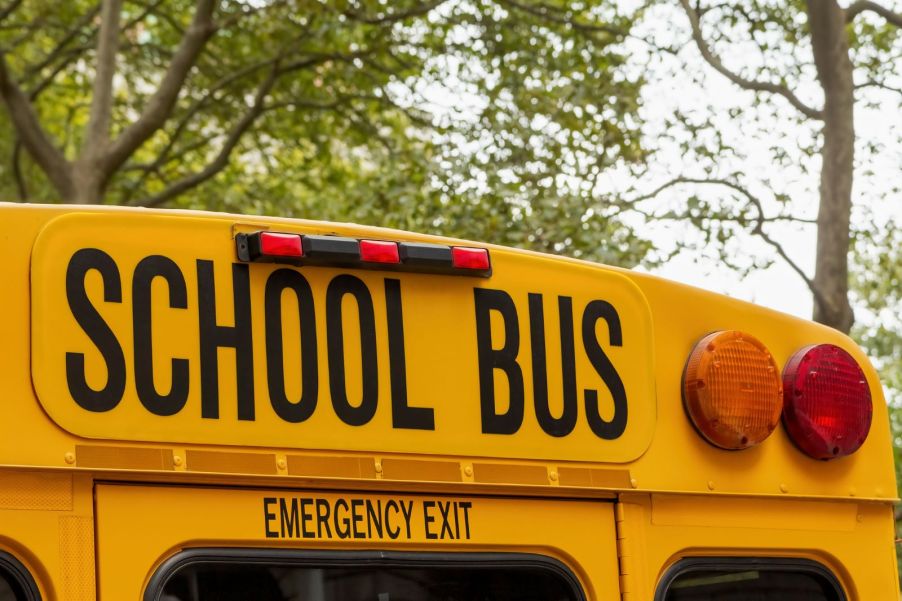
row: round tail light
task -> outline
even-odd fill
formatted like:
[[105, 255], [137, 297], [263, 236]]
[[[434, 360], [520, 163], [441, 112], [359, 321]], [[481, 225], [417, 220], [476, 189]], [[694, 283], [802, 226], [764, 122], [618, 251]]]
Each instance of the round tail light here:
[[762, 343], [750, 335], [737, 331], [721, 331], [710, 334], [697, 343], [688, 360], [683, 377], [683, 399], [686, 410], [695, 427], [710, 443], [725, 449], [738, 450], [759, 444], [771, 434], [779, 422], [782, 406], [782, 388], [779, 372], [771, 355]]
[[784, 424], [793, 442], [805, 453], [813, 458], [825, 460], [848, 455], [856, 451], [866, 439], [871, 423], [873, 410], [870, 390], [861, 367], [846, 351], [834, 345], [824, 344], [802, 348], [788, 361], [783, 374], [784, 392]]

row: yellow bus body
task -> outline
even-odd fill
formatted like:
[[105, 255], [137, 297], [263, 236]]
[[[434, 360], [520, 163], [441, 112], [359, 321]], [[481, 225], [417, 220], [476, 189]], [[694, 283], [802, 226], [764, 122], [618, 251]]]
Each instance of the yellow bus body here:
[[[897, 599], [893, 512], [896, 490], [886, 404], [875, 372], [857, 345], [836, 331], [754, 305], [639, 273], [479, 243], [491, 254], [492, 277], [476, 278], [322, 265], [297, 267], [262, 262], [236, 268], [235, 235], [263, 231], [444, 244], [460, 241], [356, 225], [192, 212], [0, 205], [3, 276], [0, 379], [0, 549], [30, 573], [43, 599], [144, 599], [160, 568], [190, 549], [265, 549], [325, 552], [506, 553], [552, 558], [573, 573], [586, 599], [652, 600], [669, 569], [688, 558], [805, 559], [833, 573], [847, 600]], [[714, 448], [695, 431], [683, 408], [680, 376], [697, 340], [716, 330], [742, 330], [763, 341], [780, 368], [805, 345], [829, 343], [847, 350], [863, 367], [873, 400], [873, 420], [867, 440], [855, 454], [832, 461], [813, 461], [794, 446], [781, 426], [762, 444], [738, 452]], [[513, 368], [522, 374], [523, 416], [507, 433], [486, 433], [477, 348], [487, 335], [494, 350], [518, 337]], [[576, 424], [564, 434], [549, 435], [536, 415], [536, 344], [544, 344], [549, 412], [560, 416], [565, 372], [572, 369], [579, 394]], [[267, 303], [267, 283], [278, 269], [302, 274], [313, 303], [304, 315], [294, 288], [277, 289]], [[495, 366], [490, 384], [499, 415], [510, 409], [510, 374]], [[477, 333], [476, 298], [506, 303], [513, 322], [491, 313]], [[622, 407], [597, 366], [601, 348], [626, 391]], [[615, 308], [624, 341], [611, 345], [614, 325], [603, 303]], [[188, 395], [173, 400], [177, 370]], [[184, 279], [184, 300], [172, 295], [172, 281]], [[620, 427], [599, 436], [597, 425], [619, 421]], [[178, 275], [168, 281], [153, 274], [175, 267]], [[85, 324], [107, 324], [88, 336]], [[236, 327], [242, 310], [248, 327]]]

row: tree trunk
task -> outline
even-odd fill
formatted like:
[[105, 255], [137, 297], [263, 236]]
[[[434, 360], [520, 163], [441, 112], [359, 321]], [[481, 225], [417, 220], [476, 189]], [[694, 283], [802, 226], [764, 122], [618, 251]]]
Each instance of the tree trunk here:
[[816, 290], [813, 319], [846, 333], [850, 332], [854, 317], [848, 297], [848, 257], [850, 245], [850, 219], [851, 215], [854, 147], [854, 125], [853, 118], [854, 100], [853, 67], [850, 59], [844, 12], [835, 0], [806, 0], [816, 70], [824, 93], [822, 162], [814, 286]]
[[103, 201], [107, 180], [102, 171], [93, 161], [79, 160], [71, 164], [71, 178], [72, 184], [71, 193], [62, 199], [68, 204], [99, 204]]

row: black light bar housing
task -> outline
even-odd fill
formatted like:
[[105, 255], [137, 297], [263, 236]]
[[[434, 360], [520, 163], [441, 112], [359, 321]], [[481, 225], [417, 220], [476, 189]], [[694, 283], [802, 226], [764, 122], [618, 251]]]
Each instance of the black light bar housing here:
[[[361, 257], [360, 244], [363, 239], [338, 236], [289, 234], [264, 231], [252, 233], [240, 233], [235, 236], [237, 256], [239, 261], [247, 263], [276, 263], [300, 266], [322, 266], [464, 276], [489, 278], [493, 273], [488, 249], [474, 247], [380, 240], [398, 245], [397, 261], [366, 261]], [[266, 236], [288, 239], [293, 242], [276, 250], [267, 251]], [[474, 255], [481, 260], [462, 265], [455, 258], [456, 254]], [[294, 240], [295, 236], [300, 239], [300, 243]]]

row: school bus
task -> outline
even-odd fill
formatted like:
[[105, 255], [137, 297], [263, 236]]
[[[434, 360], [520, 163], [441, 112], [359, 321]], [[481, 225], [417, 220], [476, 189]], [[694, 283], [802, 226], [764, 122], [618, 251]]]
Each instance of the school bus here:
[[756, 306], [640, 273], [486, 244], [355, 225], [208, 213], [0, 204], [3, 288], [0, 324], [0, 600], [194, 601], [609, 600], [637, 601], [886, 600], [899, 598], [893, 539], [895, 487], [887, 409], [876, 374], [859, 348], [837, 331]]

